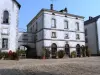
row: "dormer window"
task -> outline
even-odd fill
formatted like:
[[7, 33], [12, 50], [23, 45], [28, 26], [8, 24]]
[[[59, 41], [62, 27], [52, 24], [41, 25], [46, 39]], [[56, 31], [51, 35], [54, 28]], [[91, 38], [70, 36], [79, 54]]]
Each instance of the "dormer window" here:
[[6, 9], [3, 13], [3, 23], [8, 24], [9, 22], [9, 13]]

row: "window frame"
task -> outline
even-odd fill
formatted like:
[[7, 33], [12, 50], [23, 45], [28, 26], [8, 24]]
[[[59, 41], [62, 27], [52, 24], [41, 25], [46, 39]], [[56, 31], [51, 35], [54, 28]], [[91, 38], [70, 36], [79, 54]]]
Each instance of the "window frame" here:
[[[8, 10], [4, 10], [3, 12], [3, 16], [2, 23], [5, 24], [9, 24], [9, 14]], [[7, 21], [6, 22], [6, 20], [7, 20]]]
[[87, 33], [87, 29], [85, 29], [85, 36], [89, 35]]
[[[51, 38], [57, 38], [56, 32], [52, 32]], [[54, 34], [53, 35], [53, 33], [54, 33]]]
[[[69, 34], [67, 33], [65, 33], [65, 39], [69, 39]], [[66, 35], [67, 35], [67, 36], [66, 37]]]
[[80, 35], [78, 34], [76, 34], [76, 40], [80, 40]]
[[[57, 19], [53, 18], [51, 20], [51, 28], [56, 28], [56, 20]], [[53, 22], [54, 22], [54, 23], [53, 24]]]
[[[2, 49], [8, 49], [8, 38], [2, 38]], [[6, 45], [4, 41], [4, 40], [6, 40]], [[6, 46], [6, 47], [5, 48], [5, 46]]]
[[[64, 22], [64, 29], [69, 29], [69, 23], [66, 19]], [[66, 21], [66, 26], [65, 24]]]
[[76, 30], [79, 31], [80, 29], [79, 22], [77, 22], [75, 23], [76, 27]]

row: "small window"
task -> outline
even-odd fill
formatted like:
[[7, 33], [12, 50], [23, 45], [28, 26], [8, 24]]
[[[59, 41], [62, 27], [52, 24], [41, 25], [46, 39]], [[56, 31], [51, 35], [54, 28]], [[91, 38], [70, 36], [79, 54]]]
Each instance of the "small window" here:
[[87, 29], [85, 29], [85, 36], [87, 36]]
[[54, 19], [52, 19], [52, 24], [51, 22], [52, 26], [50, 27], [55, 28], [56, 28], [56, 20]]
[[30, 29], [30, 32], [32, 32], [32, 26]]
[[65, 39], [69, 39], [69, 35], [67, 34], [65, 34]]
[[76, 34], [76, 39], [80, 39], [80, 38], [79, 34]]
[[85, 39], [85, 43], [88, 43], [88, 39], [86, 37]]
[[23, 37], [27, 37], [28, 35], [27, 34], [23, 34]]
[[52, 38], [56, 38], [56, 32], [52, 32]]
[[9, 23], [9, 12], [8, 11], [4, 11], [3, 16], [3, 23], [7, 23], [5, 24]]
[[8, 39], [6, 38], [2, 38], [2, 47], [3, 49], [7, 49], [8, 47]]
[[64, 28], [67, 29], [68, 29], [68, 21], [64, 21]]
[[38, 23], [36, 21], [36, 32], [38, 29]]
[[8, 29], [2, 29], [2, 35], [8, 35]]
[[80, 31], [79, 30], [79, 24], [80, 23], [76, 22], [76, 30]]

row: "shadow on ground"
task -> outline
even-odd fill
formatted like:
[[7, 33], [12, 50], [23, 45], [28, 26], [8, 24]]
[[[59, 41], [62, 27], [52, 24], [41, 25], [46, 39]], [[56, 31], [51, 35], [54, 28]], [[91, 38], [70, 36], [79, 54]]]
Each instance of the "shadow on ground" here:
[[33, 72], [25, 70], [12, 69], [0, 69], [0, 75], [61, 75], [63, 74], [58, 74], [47, 72]]

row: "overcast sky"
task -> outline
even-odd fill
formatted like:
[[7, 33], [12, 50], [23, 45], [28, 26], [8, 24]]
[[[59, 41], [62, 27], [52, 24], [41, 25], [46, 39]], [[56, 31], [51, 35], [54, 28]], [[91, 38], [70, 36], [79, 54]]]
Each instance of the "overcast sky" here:
[[[68, 8], [68, 12], [71, 14], [73, 14], [83, 16], [85, 17], [85, 20], [87, 20], [89, 16], [94, 16], [92, 17], [99, 15], [100, 15], [100, 0], [54, 0], [53, 4], [54, 2], [54, 9], [59, 11], [60, 10], [66, 7]], [[50, 4], [53, 3], [49, 0], [17, 0], [21, 5], [21, 7], [19, 15], [19, 28], [27, 29], [26, 28], [26, 26], [35, 15], [43, 8], [49, 9], [50, 8]]]

